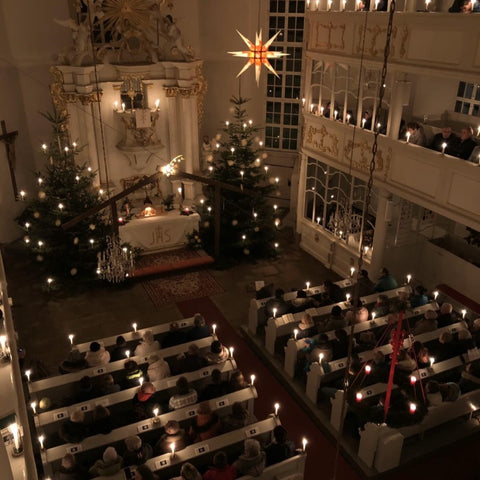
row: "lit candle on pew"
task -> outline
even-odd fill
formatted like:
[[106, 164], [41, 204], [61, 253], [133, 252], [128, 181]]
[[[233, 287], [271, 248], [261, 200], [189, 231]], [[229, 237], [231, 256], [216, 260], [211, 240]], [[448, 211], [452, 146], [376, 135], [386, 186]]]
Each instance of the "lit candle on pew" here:
[[14, 423], [8, 426], [9, 430], [12, 433], [14, 442], [14, 447], [17, 452], [20, 450], [20, 437], [18, 425]]
[[250, 377], [251, 381], [251, 385], [253, 388], [255, 379], [256, 378], [254, 374], [253, 373]]
[[3, 335], [1, 336], [0, 337], [0, 344], [2, 352], [6, 351], [5, 350], [6, 344], [6, 337], [7, 336]]
[[30, 382], [31, 372], [31, 370], [27, 370], [26, 369], [25, 374], [27, 378], [27, 381]]
[[155, 108], [158, 112], [159, 108], [160, 101], [158, 98], [155, 102]]
[[276, 318], [277, 310], [277, 308], [274, 308], [272, 309], [273, 313], [273, 318]]
[[425, 0], [425, 10], [428, 11], [429, 9], [429, 4], [431, 0]]
[[74, 336], [73, 334], [69, 334], [68, 337], [71, 344], [72, 346], [73, 344], [73, 340]]
[[230, 357], [231, 358], [233, 358], [234, 351], [234, 347], [229, 347]]
[[126, 350], [125, 353], [126, 357], [129, 358], [130, 356], [130, 350]]
[[466, 309], [462, 309], [461, 311], [462, 315], [462, 319], [466, 319], [465, 318], [467, 311]]
[[349, 303], [350, 302], [351, 294], [347, 293], [346, 296], [346, 303]]
[[143, 376], [139, 378], [139, 381], [140, 387], [143, 385], [144, 381], [144, 377]]
[[157, 408], [156, 407], [153, 411], [154, 417], [157, 417], [159, 412], [159, 409]]
[[409, 274], [406, 276], [407, 280], [407, 284], [409, 284], [412, 278], [412, 276], [413, 275]]
[[364, 117], [362, 120], [362, 128], [366, 127], [365, 126], [366, 120]]
[[320, 108], [320, 113], [322, 117], [324, 113], [324, 108], [322, 105]]
[[137, 333], [137, 323], [133, 323], [132, 326], [132, 327], [134, 331], [134, 333]]
[[446, 146], [447, 148], [447, 143], [445, 142], [443, 142], [441, 146], [442, 148], [442, 152], [440, 153], [444, 154], [445, 152]]
[[216, 324], [212, 324], [212, 330], [214, 337], [216, 334], [217, 325]]
[[306, 448], [306, 446], [308, 442], [306, 438], [303, 438], [302, 441], [302, 451], [305, 452]]
[[338, 110], [335, 110], [334, 113], [334, 119], [337, 120], [338, 114]]
[[171, 456], [174, 457], [175, 455], [175, 442], [173, 442], [170, 444]]
[[278, 412], [280, 407], [279, 403], [276, 403], [274, 404], [275, 416], [278, 416]]
[[310, 282], [308, 280], [306, 283], [306, 290], [308, 291], [310, 286]]
[[439, 294], [439, 293], [438, 291], [434, 291], [433, 293], [434, 297], [434, 300], [437, 300], [437, 298]]
[[435, 362], [435, 358], [433, 357], [429, 357], [430, 367], [433, 366], [434, 362]]
[[353, 277], [355, 270], [354, 266], [353, 268], [352, 266], [350, 269], [350, 276]]
[[114, 111], [118, 111], [118, 101], [115, 101], [114, 104]]
[[477, 131], [477, 136], [480, 136], [480, 126], [478, 126]]
[[40, 445], [40, 449], [42, 450], [44, 449], [44, 445], [45, 437], [44, 435], [40, 435], [38, 438]]
[[296, 342], [297, 338], [299, 331], [298, 329], [294, 329], [294, 339]]
[[122, 107], [122, 112], [126, 112], [125, 111], [126, 106], [124, 102], [123, 101], [121, 105]]
[[406, 134], [406, 143], [409, 143], [410, 138], [411, 134], [411, 133], [407, 131]]
[[372, 317], [372, 321], [375, 320], [376, 314], [376, 312], [372, 312], [371, 317]]
[[321, 353], [319, 355], [319, 363], [321, 366], [324, 356], [324, 355], [325, 354]]
[[32, 409], [34, 415], [36, 415], [37, 411], [36, 410], [37, 404], [35, 401], [33, 403], [32, 401], [30, 405]]

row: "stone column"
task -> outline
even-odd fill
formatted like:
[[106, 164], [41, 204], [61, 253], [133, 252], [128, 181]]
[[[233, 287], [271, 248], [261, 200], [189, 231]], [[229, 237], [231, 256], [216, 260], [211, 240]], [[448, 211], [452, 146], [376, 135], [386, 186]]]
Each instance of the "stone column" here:
[[411, 82], [399, 81], [395, 81], [394, 84], [392, 93], [388, 119], [387, 136], [397, 141], [403, 112], [404, 105], [408, 105], [410, 96]]
[[377, 278], [379, 270], [383, 265], [387, 232], [391, 211], [391, 196], [387, 190], [379, 188], [377, 213], [375, 227], [372, 252], [370, 271], [370, 275], [373, 280]]

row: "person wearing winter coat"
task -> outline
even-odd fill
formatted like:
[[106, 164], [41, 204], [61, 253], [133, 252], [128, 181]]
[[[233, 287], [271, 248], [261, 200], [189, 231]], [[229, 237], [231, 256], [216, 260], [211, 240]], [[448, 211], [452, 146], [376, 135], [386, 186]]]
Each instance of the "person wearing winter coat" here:
[[266, 454], [261, 449], [260, 443], [254, 439], [247, 439], [244, 443], [244, 451], [233, 464], [233, 466], [236, 470], [239, 476], [246, 475], [250, 475], [254, 477], [260, 477], [266, 465]]

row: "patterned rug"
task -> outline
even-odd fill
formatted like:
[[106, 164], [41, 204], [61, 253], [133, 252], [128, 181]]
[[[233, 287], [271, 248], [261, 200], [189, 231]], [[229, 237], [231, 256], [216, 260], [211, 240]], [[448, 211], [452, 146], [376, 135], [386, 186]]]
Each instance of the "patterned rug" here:
[[[182, 273], [165, 276], [142, 281], [143, 286], [153, 303], [158, 308], [167, 304], [180, 302], [196, 298], [206, 297], [224, 292], [223, 288], [208, 271], [204, 270]], [[159, 253], [141, 257], [137, 262], [137, 266], [144, 267], [154, 264], [169, 262], [176, 262], [196, 257], [202, 256], [201, 252], [183, 249], [169, 252]]]

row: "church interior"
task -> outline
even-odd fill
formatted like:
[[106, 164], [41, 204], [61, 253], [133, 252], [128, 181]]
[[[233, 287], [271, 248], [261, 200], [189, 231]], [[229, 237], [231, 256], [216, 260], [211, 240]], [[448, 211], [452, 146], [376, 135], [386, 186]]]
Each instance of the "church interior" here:
[[0, 466], [4, 480], [155, 479], [264, 479], [449, 478], [478, 479], [480, 435], [480, 161], [479, 0], [87, 0], [45, 1], [4, 0], [0, 6], [0, 93], [2, 104], [0, 147]]

